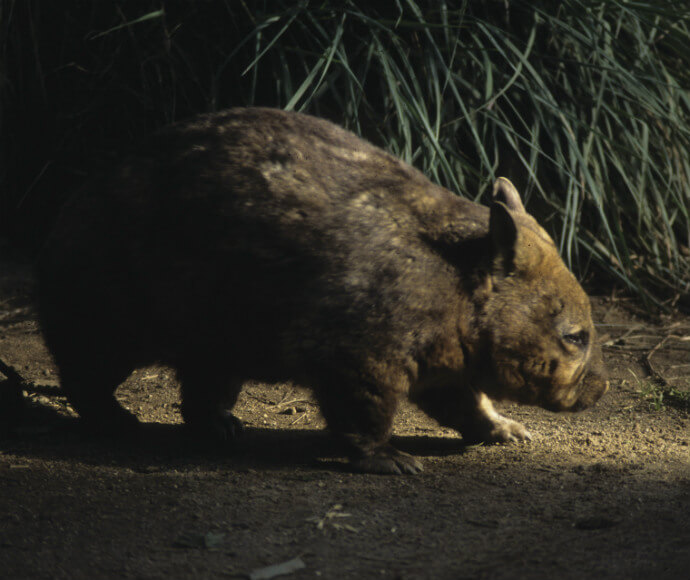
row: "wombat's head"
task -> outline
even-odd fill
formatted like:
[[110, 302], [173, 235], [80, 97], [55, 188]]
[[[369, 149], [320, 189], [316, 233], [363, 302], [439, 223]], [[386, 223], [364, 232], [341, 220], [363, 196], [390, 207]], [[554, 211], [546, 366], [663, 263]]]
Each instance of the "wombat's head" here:
[[535, 404], [554, 411], [579, 410], [592, 405], [608, 388], [593, 325], [589, 299], [575, 278], [562, 261], [551, 238], [526, 211], [514, 186], [506, 179], [500, 178], [495, 184], [493, 202], [490, 209], [490, 236], [492, 247], [492, 271], [489, 276], [487, 297], [484, 305], [482, 330], [486, 339], [494, 384], [487, 387], [487, 393], [498, 398], [505, 398], [528, 404]]

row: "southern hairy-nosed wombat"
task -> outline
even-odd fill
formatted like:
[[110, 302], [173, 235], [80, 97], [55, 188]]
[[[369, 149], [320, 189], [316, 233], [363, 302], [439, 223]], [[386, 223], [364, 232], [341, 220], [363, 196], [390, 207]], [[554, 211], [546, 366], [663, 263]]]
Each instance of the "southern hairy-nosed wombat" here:
[[389, 445], [391, 428], [399, 397], [406, 396], [443, 425], [453, 427], [470, 440], [500, 442], [530, 438], [523, 426], [496, 413], [489, 399], [507, 399], [555, 410], [581, 409], [594, 403], [607, 390], [586, 294], [559, 257], [552, 240], [524, 208], [510, 181], [498, 179], [490, 209], [467, 201], [428, 181], [419, 171], [328, 122], [300, 114], [258, 108], [228, 110], [159, 131], [138, 154], [84, 190], [64, 208], [39, 263], [40, 312], [46, 338], [58, 366], [64, 391], [83, 420], [104, 431], [132, 428], [137, 420], [117, 403], [113, 392], [134, 369], [157, 361], [176, 367], [181, 382], [183, 418], [192, 429], [230, 439], [241, 425], [230, 413], [245, 380], [292, 380], [313, 390], [331, 430], [349, 443], [353, 466], [371, 472], [418, 472], [421, 462]]

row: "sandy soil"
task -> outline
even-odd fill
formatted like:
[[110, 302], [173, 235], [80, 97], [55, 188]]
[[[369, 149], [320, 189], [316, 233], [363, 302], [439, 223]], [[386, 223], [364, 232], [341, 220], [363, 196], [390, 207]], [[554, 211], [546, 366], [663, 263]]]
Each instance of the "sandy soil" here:
[[679, 315], [661, 319], [647, 318], [634, 303], [609, 297], [594, 300], [613, 387], [597, 407], [577, 415], [556, 415], [537, 409], [505, 405], [504, 413], [527, 424], [535, 439], [524, 444], [467, 447], [451, 430], [442, 429], [411, 406], [403, 405], [396, 424], [397, 446], [423, 458], [426, 470], [418, 476], [379, 476], [348, 473], [341, 454], [322, 429], [324, 424], [308, 394], [290, 385], [247, 385], [235, 412], [247, 425], [246, 435], [232, 454], [189, 439], [181, 427], [174, 374], [167, 368], [139, 369], [117, 394], [146, 424], [144, 441], [137, 445], [86, 438], [59, 390], [55, 371], [43, 344], [31, 303], [31, 281], [27, 267], [0, 261], [0, 358], [24, 376], [27, 407], [23, 414], [10, 411], [8, 380], [0, 385], [0, 576], [9, 579], [240, 578], [262, 568], [299, 558], [304, 567], [283, 578], [507, 579], [512, 578], [690, 578], [690, 319]]

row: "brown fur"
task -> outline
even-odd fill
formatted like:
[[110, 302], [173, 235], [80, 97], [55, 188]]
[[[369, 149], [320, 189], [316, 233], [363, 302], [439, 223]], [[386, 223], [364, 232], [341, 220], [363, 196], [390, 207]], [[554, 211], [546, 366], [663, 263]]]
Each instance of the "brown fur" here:
[[510, 181], [498, 180], [491, 209], [467, 201], [428, 181], [420, 172], [330, 123], [309, 116], [266, 109], [235, 109], [173, 126], [159, 133], [128, 161], [83, 191], [65, 208], [46, 247], [39, 269], [41, 315], [46, 337], [58, 365], [64, 390], [83, 419], [102, 430], [119, 430], [137, 421], [116, 402], [113, 391], [135, 368], [158, 361], [175, 366], [181, 379], [184, 420], [193, 428], [227, 439], [241, 426], [229, 413], [245, 380], [292, 380], [314, 390], [331, 430], [349, 442], [355, 467], [376, 472], [417, 472], [420, 461], [389, 446], [389, 437], [398, 399], [406, 395], [432, 416], [472, 440], [507, 441], [530, 437], [524, 427], [495, 413], [489, 398], [513, 400], [559, 410], [589, 406], [606, 390], [587, 296], [560, 259], [553, 242], [524, 208]]

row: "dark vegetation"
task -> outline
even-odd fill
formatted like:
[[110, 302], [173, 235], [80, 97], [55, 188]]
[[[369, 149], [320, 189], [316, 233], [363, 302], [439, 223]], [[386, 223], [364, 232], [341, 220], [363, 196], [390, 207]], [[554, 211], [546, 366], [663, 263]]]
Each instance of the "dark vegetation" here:
[[5, 0], [0, 5], [0, 241], [0, 250], [10, 247], [36, 252], [63, 199], [92, 173], [157, 127], [198, 113], [232, 106], [265, 105], [310, 112], [341, 123], [417, 166], [434, 180], [471, 199], [483, 195], [498, 174], [511, 178], [526, 197], [529, 209], [546, 224], [572, 268], [601, 289], [616, 284], [642, 297], [649, 306], [690, 306], [690, 102], [687, 48], [690, 42], [690, 11], [684, 2], [470, 0], [447, 2], [401, 0], [385, 3], [266, 0], [185, 1]]

